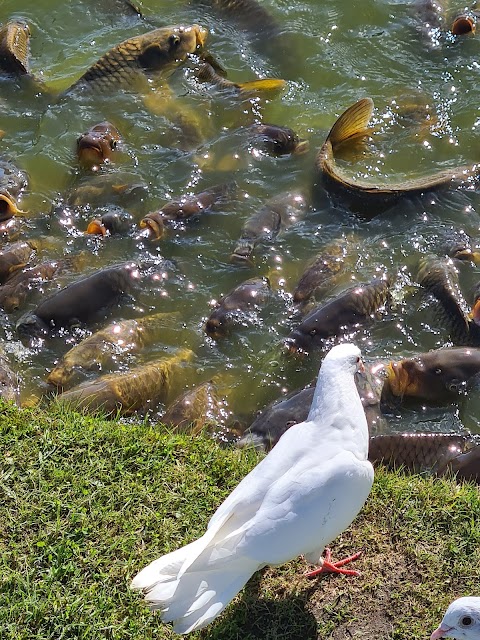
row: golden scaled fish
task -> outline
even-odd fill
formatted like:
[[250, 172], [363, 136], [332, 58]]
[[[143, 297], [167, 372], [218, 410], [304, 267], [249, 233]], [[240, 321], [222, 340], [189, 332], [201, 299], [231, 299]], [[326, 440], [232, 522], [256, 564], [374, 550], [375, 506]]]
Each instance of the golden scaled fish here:
[[344, 169], [339, 167], [335, 160], [335, 151], [341, 144], [348, 144], [371, 133], [368, 125], [373, 112], [374, 104], [372, 99], [367, 97], [360, 100], [345, 111], [334, 124], [316, 157], [315, 168], [326, 188], [348, 196], [355, 201], [365, 204], [371, 204], [380, 203], [387, 206], [400, 197], [419, 195], [428, 191], [458, 186], [479, 174], [479, 169], [477, 165], [468, 165], [442, 170], [426, 176], [411, 179], [396, 183], [377, 183], [351, 177]]
[[99, 165], [106, 163], [111, 162], [121, 138], [119, 131], [110, 123], [106, 121], [95, 125], [78, 137], [77, 142], [77, 155], [79, 162], [83, 167], [94, 170], [98, 169]]
[[376, 278], [369, 283], [359, 284], [348, 289], [331, 300], [316, 307], [309, 312], [298, 326], [287, 336], [285, 343], [288, 349], [292, 353], [300, 352], [307, 353], [322, 346], [324, 339], [339, 335], [346, 328], [351, 328], [369, 321], [389, 299], [390, 289], [390, 280], [386, 278]]
[[207, 37], [207, 30], [196, 24], [190, 26], [178, 25], [161, 28], [128, 39], [114, 47], [89, 68], [65, 93], [67, 94], [79, 88], [89, 89], [102, 92], [108, 92], [121, 87], [127, 88], [134, 86], [137, 81], [145, 76], [165, 74], [185, 60], [188, 54], [194, 53], [202, 47]]
[[273, 78], [261, 79], [239, 83], [234, 82], [216, 72], [211, 64], [205, 62], [199, 66], [195, 74], [197, 78], [203, 82], [207, 82], [214, 85], [219, 89], [228, 91], [243, 97], [251, 93], [258, 93], [278, 91], [282, 90], [286, 84], [285, 80]]
[[57, 401], [77, 410], [85, 410], [91, 412], [99, 412], [109, 415], [115, 414], [130, 415], [139, 410], [154, 409], [160, 402], [164, 401], [172, 384], [172, 380], [181, 368], [194, 357], [194, 353], [188, 349], [180, 349], [173, 355], [163, 357], [150, 363], [132, 368], [126, 373], [115, 373], [102, 376], [92, 381], [85, 382], [59, 395]]
[[17, 75], [24, 75], [29, 74], [29, 46], [31, 33], [28, 25], [21, 21], [13, 20], [8, 22], [0, 28], [0, 71]]
[[222, 406], [217, 397], [215, 385], [210, 382], [205, 382], [185, 392], [172, 403], [168, 407], [161, 420], [164, 425], [175, 432], [185, 433], [196, 435], [205, 428], [217, 426], [221, 422], [222, 414]]
[[407, 358], [397, 362], [390, 362], [385, 368], [386, 375], [381, 394], [381, 405], [387, 407], [396, 405], [408, 398], [423, 402], [442, 404], [446, 402], [451, 402], [458, 394], [467, 389], [473, 378], [480, 373], [480, 349], [463, 347], [451, 347], [420, 354], [411, 358]]
[[180, 317], [180, 313], [159, 313], [141, 318], [117, 321], [110, 324], [86, 338], [67, 352], [58, 362], [47, 378], [47, 382], [58, 387], [67, 387], [76, 373], [99, 370], [112, 362], [117, 357], [137, 352], [142, 348], [162, 339], [162, 334], [169, 334], [177, 327], [177, 334]]
[[295, 304], [303, 305], [308, 302], [309, 298], [324, 293], [336, 275], [344, 268], [346, 254], [345, 247], [345, 243], [337, 242], [331, 244], [316, 257], [305, 270], [301, 276], [293, 292], [293, 300]]

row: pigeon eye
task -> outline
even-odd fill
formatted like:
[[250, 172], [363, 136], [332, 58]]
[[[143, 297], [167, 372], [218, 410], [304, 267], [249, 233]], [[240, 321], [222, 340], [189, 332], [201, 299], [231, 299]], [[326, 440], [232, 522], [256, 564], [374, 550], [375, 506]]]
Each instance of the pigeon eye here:
[[464, 626], [469, 626], [473, 623], [473, 619], [469, 616], [464, 616], [461, 620], [461, 625]]

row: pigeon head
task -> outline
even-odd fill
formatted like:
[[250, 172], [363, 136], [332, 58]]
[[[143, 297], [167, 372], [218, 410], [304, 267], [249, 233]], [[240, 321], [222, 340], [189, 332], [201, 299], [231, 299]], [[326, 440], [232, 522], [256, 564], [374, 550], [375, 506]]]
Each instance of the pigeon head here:
[[363, 371], [364, 368], [361, 357], [361, 352], [359, 348], [353, 344], [349, 343], [343, 343], [333, 347], [326, 356], [322, 365], [323, 366], [327, 363], [341, 367], [345, 370], [349, 371], [353, 374], [358, 371]]
[[448, 608], [439, 627], [432, 633], [430, 640], [438, 640], [441, 638], [454, 638], [457, 640], [478, 640], [480, 637], [480, 597], [462, 597], [451, 603]]

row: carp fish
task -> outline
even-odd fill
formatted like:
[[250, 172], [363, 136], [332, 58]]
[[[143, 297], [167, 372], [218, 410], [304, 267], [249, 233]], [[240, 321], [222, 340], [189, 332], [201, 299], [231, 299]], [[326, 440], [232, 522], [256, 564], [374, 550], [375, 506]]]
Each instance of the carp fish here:
[[59, 261], [47, 261], [34, 266], [16, 271], [8, 278], [4, 284], [0, 286], [0, 306], [8, 313], [15, 311], [21, 308], [30, 293], [34, 290], [38, 290], [42, 283], [52, 279], [59, 269], [61, 265]]
[[4, 159], [0, 159], [0, 222], [6, 221], [16, 215], [21, 215], [26, 213], [17, 208], [16, 200], [26, 188], [28, 184], [28, 177], [26, 173], [15, 166], [11, 161]]
[[205, 328], [207, 335], [213, 338], [223, 337], [235, 323], [246, 319], [246, 314], [258, 309], [262, 306], [271, 298], [272, 292], [268, 278], [252, 278], [242, 283], [236, 287], [228, 294], [220, 300], [216, 308], [211, 314], [206, 323]]
[[78, 89], [85, 89], [107, 93], [120, 87], [128, 88], [133, 87], [148, 76], [161, 73], [165, 74], [173, 69], [186, 59], [187, 55], [193, 53], [202, 48], [207, 36], [207, 29], [195, 24], [190, 26], [182, 25], [177, 25], [160, 28], [128, 39], [114, 47], [103, 56], [86, 71], [64, 94], [68, 95]]
[[162, 423], [175, 432], [187, 433], [192, 435], [196, 435], [205, 428], [217, 426], [221, 420], [222, 406], [217, 397], [215, 385], [210, 382], [205, 382], [189, 390], [188, 390], [169, 405], [165, 413], [162, 417]]
[[388, 364], [385, 369], [386, 375], [381, 394], [381, 407], [389, 407], [396, 406], [407, 399], [413, 399], [417, 401], [441, 404], [452, 401], [457, 396], [471, 386], [473, 380], [480, 372], [480, 349], [463, 347], [452, 347], [435, 350]]
[[77, 140], [77, 156], [80, 163], [83, 167], [93, 170], [97, 170], [101, 164], [111, 162], [121, 138], [119, 131], [109, 122], [105, 121], [93, 126], [87, 131], [80, 135]]
[[[346, 196], [351, 200], [353, 205], [364, 205], [366, 214], [369, 206], [373, 206], [372, 213], [379, 213], [375, 205], [387, 207], [401, 197], [420, 195], [429, 191], [459, 186], [467, 183], [469, 179], [476, 178], [479, 173], [478, 165], [466, 165], [444, 170], [425, 176], [411, 179], [396, 183], [376, 183], [350, 177], [347, 172], [338, 165], [335, 160], [335, 151], [343, 144], [347, 144], [372, 133], [368, 126], [373, 112], [374, 104], [372, 98], [363, 98], [347, 109], [337, 120], [331, 129], [325, 142], [316, 156], [315, 169], [320, 180], [324, 185], [326, 189]], [[362, 206], [361, 212], [365, 213]]]
[[286, 83], [283, 79], [271, 78], [261, 79], [239, 83], [234, 82], [216, 72], [211, 64], [204, 62], [195, 72], [196, 77], [203, 82], [207, 82], [214, 85], [219, 89], [228, 91], [242, 97], [246, 97], [250, 94], [275, 91], [280, 91], [285, 87]]
[[164, 401], [171, 386], [172, 380], [185, 363], [189, 361], [194, 357], [194, 353], [188, 349], [180, 349], [175, 354], [163, 357], [152, 362], [132, 368], [126, 373], [115, 373], [102, 376], [92, 381], [87, 381], [57, 396], [57, 402], [79, 410], [85, 410], [91, 412], [100, 412], [107, 415], [117, 414], [130, 415], [141, 409], [154, 409], [160, 402]]
[[104, 214], [91, 220], [88, 225], [85, 233], [91, 235], [99, 235], [103, 236], [110, 235], [125, 235], [134, 229], [134, 220], [131, 214], [120, 207], [113, 206], [107, 208]]
[[308, 302], [309, 298], [323, 293], [334, 278], [344, 268], [346, 252], [344, 246], [338, 242], [330, 245], [315, 258], [307, 267], [301, 276], [293, 292], [293, 302], [299, 305], [303, 305]]
[[437, 476], [442, 476], [448, 474], [455, 474], [456, 478], [480, 483], [480, 440], [478, 436], [442, 433], [396, 433], [371, 437], [369, 443], [369, 460], [375, 465], [382, 464], [390, 468], [404, 467], [408, 471], [417, 473], [427, 471]]
[[133, 263], [126, 263], [102, 269], [65, 287], [40, 303], [34, 310], [23, 315], [18, 321], [16, 327], [20, 339], [28, 341], [32, 338], [44, 338], [48, 336], [52, 328], [69, 327], [88, 322], [100, 311], [109, 308], [119, 299], [121, 295], [133, 292], [139, 277], [138, 266]]
[[159, 313], [137, 319], [132, 319], [117, 321], [110, 324], [86, 338], [63, 355], [48, 376], [47, 382], [58, 387], [66, 387], [77, 373], [82, 372], [100, 370], [113, 361], [116, 357], [128, 355], [152, 344], [164, 334], [170, 332], [179, 324], [180, 313]]
[[469, 309], [460, 289], [458, 278], [458, 273], [451, 258], [428, 255], [420, 259], [417, 281], [439, 304], [434, 311], [442, 325], [446, 327], [453, 342], [459, 345], [467, 345], [475, 342], [475, 329], [469, 319], [468, 315]]
[[288, 192], [270, 198], [260, 210], [248, 218], [242, 229], [241, 236], [229, 260], [235, 264], [251, 266], [253, 264], [251, 258], [253, 252], [258, 243], [273, 241], [281, 230], [293, 224], [302, 218], [308, 207], [306, 199], [302, 194]]
[[282, 126], [264, 123], [260, 124], [249, 125], [248, 130], [249, 135], [257, 141], [261, 142], [262, 146], [266, 152], [274, 156], [279, 156], [291, 154], [299, 155], [305, 153], [309, 147], [308, 141], [304, 140], [300, 140], [298, 136], [291, 128]]
[[329, 301], [321, 304], [311, 310], [304, 318], [297, 328], [293, 330], [284, 341], [290, 353], [302, 352], [307, 353], [322, 346], [324, 339], [339, 335], [344, 328], [351, 328], [365, 323], [389, 300], [390, 282], [388, 278], [376, 278], [369, 283], [359, 284], [350, 288]]
[[0, 284], [4, 284], [12, 274], [27, 265], [34, 252], [33, 246], [27, 242], [17, 242], [0, 250]]
[[0, 72], [4, 72], [16, 75], [25, 75], [29, 74], [29, 46], [31, 33], [29, 27], [26, 23], [19, 20], [12, 20], [0, 27]]

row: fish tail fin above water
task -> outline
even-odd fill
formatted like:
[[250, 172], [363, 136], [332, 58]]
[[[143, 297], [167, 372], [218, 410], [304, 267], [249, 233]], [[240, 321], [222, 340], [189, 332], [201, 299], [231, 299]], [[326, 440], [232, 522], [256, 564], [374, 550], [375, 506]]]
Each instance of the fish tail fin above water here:
[[360, 100], [346, 110], [337, 120], [328, 134], [327, 140], [334, 147], [342, 143], [348, 139], [368, 134], [370, 130], [368, 124], [373, 112], [374, 104], [371, 98], [367, 97]]

